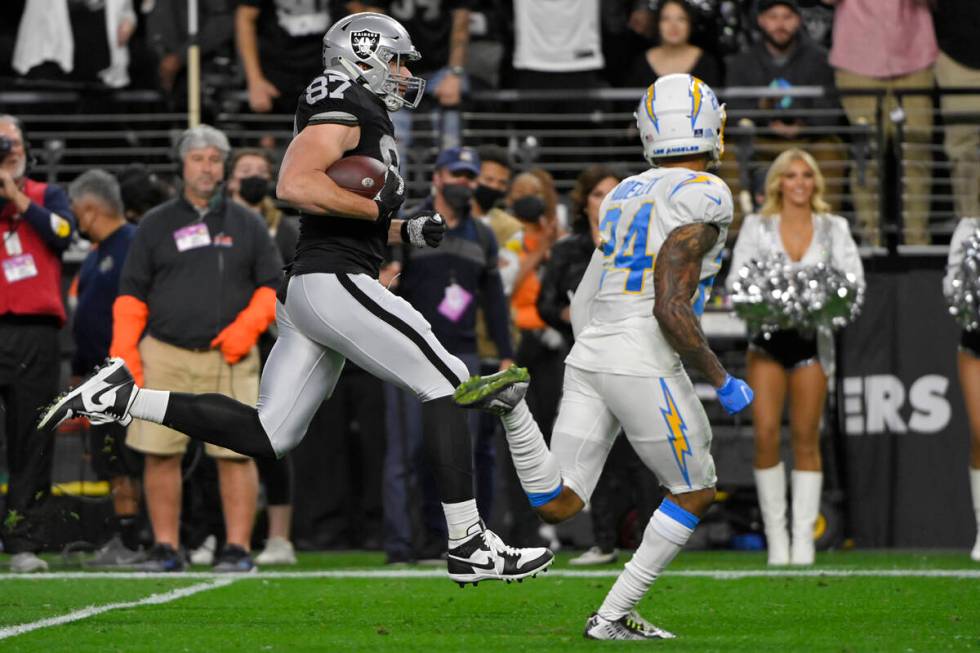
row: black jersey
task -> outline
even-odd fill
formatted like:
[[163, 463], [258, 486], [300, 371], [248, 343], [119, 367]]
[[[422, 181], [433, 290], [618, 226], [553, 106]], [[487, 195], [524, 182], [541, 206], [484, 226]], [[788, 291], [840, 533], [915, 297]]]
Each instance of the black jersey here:
[[[382, 100], [343, 73], [327, 71], [313, 80], [298, 100], [294, 129], [297, 134], [308, 126], [331, 123], [360, 127], [360, 138], [357, 147], [346, 152], [344, 156], [365, 155], [397, 168], [398, 158], [392, 124]], [[296, 275], [318, 272], [366, 273], [377, 277], [386, 252], [388, 225], [364, 220], [300, 212], [300, 233], [292, 273]]]

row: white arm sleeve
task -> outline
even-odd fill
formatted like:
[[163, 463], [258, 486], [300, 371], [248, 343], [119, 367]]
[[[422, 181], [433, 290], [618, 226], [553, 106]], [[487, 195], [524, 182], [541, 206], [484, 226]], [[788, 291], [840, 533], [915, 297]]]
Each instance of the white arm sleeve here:
[[592, 302], [599, 288], [603, 270], [603, 256], [601, 251], [597, 249], [594, 253], [584, 275], [571, 300], [570, 307], [570, 313], [573, 336], [577, 338], [579, 334], [588, 324], [591, 318], [591, 308]]
[[832, 252], [832, 258], [833, 266], [839, 270], [854, 275], [861, 286], [865, 285], [863, 265], [856, 245], [850, 232], [849, 224], [845, 218], [838, 216], [829, 216], [831, 222], [833, 247]]

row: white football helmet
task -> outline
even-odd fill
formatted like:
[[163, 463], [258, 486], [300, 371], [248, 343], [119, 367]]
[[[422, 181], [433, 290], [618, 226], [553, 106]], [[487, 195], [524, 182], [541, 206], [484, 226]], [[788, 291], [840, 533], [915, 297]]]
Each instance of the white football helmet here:
[[699, 79], [687, 74], [671, 74], [659, 78], [646, 91], [634, 115], [636, 119], [643, 146], [644, 156], [650, 165], [655, 166], [658, 159], [708, 153], [715, 162], [719, 159], [724, 149], [723, 134], [726, 117], [725, 110], [709, 86]]
[[415, 76], [407, 76], [391, 72], [389, 63], [394, 62], [398, 71], [404, 63], [419, 60], [421, 56], [414, 46], [407, 30], [395, 19], [381, 13], [365, 12], [350, 15], [338, 21], [328, 29], [323, 38], [323, 61], [325, 70], [337, 70], [361, 82], [384, 102], [390, 111], [396, 111], [405, 106], [415, 109], [421, 101], [426, 80]]

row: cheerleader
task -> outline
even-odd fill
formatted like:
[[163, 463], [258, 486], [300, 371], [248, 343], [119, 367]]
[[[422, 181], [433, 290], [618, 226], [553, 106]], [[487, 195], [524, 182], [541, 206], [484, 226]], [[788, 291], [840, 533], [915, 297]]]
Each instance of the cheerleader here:
[[[823, 477], [818, 435], [827, 393], [828, 375], [832, 374], [833, 342], [829, 329], [818, 332], [788, 329], [766, 334], [752, 334], [747, 355], [747, 380], [756, 393], [752, 406], [755, 442], [754, 471], [761, 512], [766, 530], [769, 565], [808, 565], [814, 562], [813, 530], [819, 510]], [[822, 263], [854, 275], [863, 286], [863, 267], [846, 219], [828, 213], [829, 207], [823, 198], [826, 183], [813, 157], [801, 149], [789, 149], [777, 157], [768, 171], [765, 183], [766, 198], [760, 213], [746, 216], [733, 252], [729, 291], [737, 270], [750, 261], [781, 253], [795, 268]], [[787, 394], [794, 467], [791, 474], [792, 514], [792, 545], [787, 527], [787, 500], [786, 477], [780, 453], [782, 415]]]
[[[970, 484], [974, 510], [978, 526], [978, 535], [971, 553], [972, 560], [980, 562], [980, 331], [970, 331], [964, 330], [961, 336], [958, 354], [959, 377], [970, 426], [971, 437], [970, 458]], [[964, 242], [980, 228], [980, 218], [963, 218], [959, 223], [953, 235], [950, 247], [947, 274], [944, 280], [945, 295], [950, 296], [953, 271], [959, 268], [964, 258]]]

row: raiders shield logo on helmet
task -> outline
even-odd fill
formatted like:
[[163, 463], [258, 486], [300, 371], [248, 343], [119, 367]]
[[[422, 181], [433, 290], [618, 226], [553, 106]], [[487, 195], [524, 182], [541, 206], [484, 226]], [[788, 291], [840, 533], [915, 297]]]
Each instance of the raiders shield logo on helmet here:
[[352, 32], [350, 36], [352, 49], [357, 56], [361, 59], [367, 59], [377, 50], [380, 35], [376, 32], [365, 30]]

